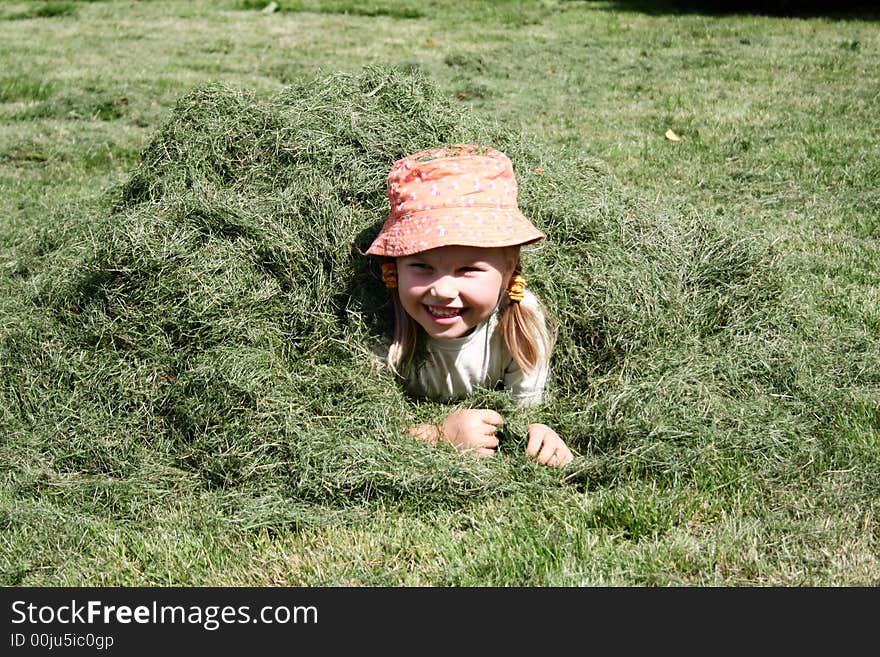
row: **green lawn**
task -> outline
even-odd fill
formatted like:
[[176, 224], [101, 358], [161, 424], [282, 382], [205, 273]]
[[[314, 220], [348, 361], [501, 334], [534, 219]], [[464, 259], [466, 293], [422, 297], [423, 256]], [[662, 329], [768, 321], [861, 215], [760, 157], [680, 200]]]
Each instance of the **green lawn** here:
[[[440, 2], [280, 1], [275, 12], [251, 1], [105, 1], [0, 3], [0, 583], [5, 585], [534, 586], [873, 586], [880, 581], [880, 21], [866, 12], [791, 16], [676, 9], [674, 3], [576, 1]], [[368, 343], [382, 328], [382, 289], [372, 268], [352, 253], [384, 219], [384, 175], [394, 157], [433, 141], [482, 138], [504, 148], [515, 162], [524, 210], [549, 234], [545, 245], [526, 254], [531, 285], [563, 323], [554, 365], [553, 403], [536, 411], [574, 446], [579, 458], [564, 472], [539, 467], [524, 457], [521, 429], [530, 415], [488, 390], [471, 400], [507, 414], [500, 455], [484, 462], [405, 438], [405, 424], [450, 410], [410, 400], [370, 369]]]

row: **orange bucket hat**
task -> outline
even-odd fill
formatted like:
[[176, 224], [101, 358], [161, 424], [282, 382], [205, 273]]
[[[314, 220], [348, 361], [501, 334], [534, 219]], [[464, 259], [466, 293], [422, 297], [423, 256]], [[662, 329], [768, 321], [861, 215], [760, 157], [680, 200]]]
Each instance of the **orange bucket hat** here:
[[388, 193], [391, 209], [388, 217], [366, 254], [378, 256], [399, 257], [449, 245], [487, 247], [498, 247], [528, 244], [542, 239], [546, 236], [517, 209], [518, 187], [510, 158], [492, 147], [472, 145], [457, 145], [420, 151], [395, 162], [388, 176]]

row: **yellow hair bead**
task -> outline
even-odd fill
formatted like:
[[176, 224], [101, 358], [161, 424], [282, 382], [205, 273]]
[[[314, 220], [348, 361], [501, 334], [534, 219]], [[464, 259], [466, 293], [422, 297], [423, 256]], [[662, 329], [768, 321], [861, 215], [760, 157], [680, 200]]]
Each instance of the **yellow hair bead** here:
[[512, 279], [508, 288], [508, 296], [512, 302], [521, 302], [523, 299], [526, 286], [526, 281], [524, 277], [520, 275], [516, 275]]
[[397, 269], [395, 262], [386, 262], [381, 265], [382, 273], [382, 280], [387, 288], [397, 288], [398, 284]]

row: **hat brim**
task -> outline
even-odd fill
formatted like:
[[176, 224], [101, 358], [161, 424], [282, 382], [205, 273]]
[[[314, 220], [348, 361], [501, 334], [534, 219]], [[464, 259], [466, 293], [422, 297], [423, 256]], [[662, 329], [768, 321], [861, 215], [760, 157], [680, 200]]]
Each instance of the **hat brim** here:
[[448, 209], [427, 211], [388, 219], [366, 253], [371, 256], [402, 257], [445, 246], [468, 246], [488, 248], [528, 245], [544, 239], [546, 235], [518, 210], [492, 208], [484, 210], [469, 209], [466, 216]]

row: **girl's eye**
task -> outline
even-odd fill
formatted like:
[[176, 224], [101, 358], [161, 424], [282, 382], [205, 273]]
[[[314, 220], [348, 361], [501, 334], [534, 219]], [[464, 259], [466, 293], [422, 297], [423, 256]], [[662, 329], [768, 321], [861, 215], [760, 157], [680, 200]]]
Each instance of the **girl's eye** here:
[[425, 263], [416, 262], [406, 265], [410, 268], [425, 271], [429, 270], [430, 266]]
[[474, 266], [467, 266], [460, 268], [461, 273], [478, 272], [482, 270], [478, 267]]

